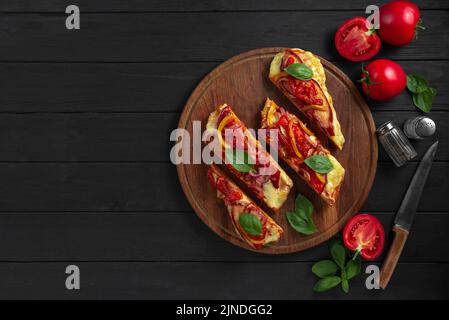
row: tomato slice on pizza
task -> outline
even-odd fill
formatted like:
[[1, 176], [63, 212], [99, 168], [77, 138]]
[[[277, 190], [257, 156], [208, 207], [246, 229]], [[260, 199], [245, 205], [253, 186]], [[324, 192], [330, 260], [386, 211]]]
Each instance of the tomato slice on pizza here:
[[217, 191], [217, 197], [223, 200], [231, 219], [236, 232], [239, 235], [254, 249], [259, 249], [269, 243], [278, 241], [284, 230], [269, 216], [259, 207], [235, 184], [215, 165], [212, 164], [209, 168], [208, 173], [208, 179], [210, 183]]
[[[324, 70], [320, 60], [310, 52], [299, 49], [289, 49], [277, 54], [273, 59], [270, 66], [269, 78], [278, 89], [302, 112], [316, 127], [321, 129], [340, 150], [342, 149], [345, 141], [333, 104], [332, 98], [328, 92], [326, 85], [326, 78]], [[310, 73], [312, 70], [312, 75], [291, 72], [288, 67], [294, 65], [305, 65]]]
[[207, 125], [207, 130], [215, 130], [219, 143], [219, 157], [233, 175], [249, 187], [259, 199], [276, 212], [282, 207], [293, 185], [292, 181], [284, 171], [246, 127], [242, 121], [238, 118], [229, 105], [223, 104], [210, 114]]
[[[305, 124], [294, 115], [286, 111], [277, 105], [274, 101], [267, 99], [262, 113], [261, 127], [267, 129], [278, 129], [275, 131], [266, 130], [271, 134], [277, 134], [278, 154], [303, 179], [308, 183], [310, 187], [324, 199], [328, 203], [333, 205], [335, 202], [344, 179], [345, 170], [341, 165], [320, 142], [314, 134], [307, 128]], [[332, 169], [326, 173], [319, 173], [306, 164], [304, 160], [317, 155], [321, 155], [329, 160]], [[268, 134], [268, 142], [272, 143], [273, 137]]]

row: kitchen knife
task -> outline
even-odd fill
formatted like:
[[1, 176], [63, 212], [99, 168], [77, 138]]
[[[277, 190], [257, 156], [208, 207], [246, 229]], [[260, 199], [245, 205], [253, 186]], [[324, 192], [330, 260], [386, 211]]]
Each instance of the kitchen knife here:
[[396, 266], [408, 236], [416, 211], [423, 189], [431, 168], [433, 159], [437, 149], [438, 141], [429, 147], [418, 166], [399, 209], [395, 217], [394, 224], [392, 229], [395, 235], [389, 251], [380, 271], [380, 288], [385, 289], [391, 277]]

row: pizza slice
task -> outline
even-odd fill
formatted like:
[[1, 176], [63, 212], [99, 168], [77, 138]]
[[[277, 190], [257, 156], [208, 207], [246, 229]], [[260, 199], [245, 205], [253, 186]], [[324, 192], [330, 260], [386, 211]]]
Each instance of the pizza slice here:
[[[310, 52], [299, 49], [288, 49], [277, 54], [273, 59], [270, 66], [269, 78], [283, 93], [316, 127], [321, 129], [340, 150], [342, 149], [345, 141], [333, 104], [332, 98], [328, 92], [326, 85], [326, 77], [325, 72], [320, 60], [315, 55]], [[301, 69], [301, 65], [308, 67]]]
[[[310, 187], [324, 199], [328, 204], [333, 205], [335, 202], [344, 179], [345, 170], [341, 165], [320, 142], [311, 131], [307, 128], [305, 124], [294, 115], [286, 111], [271, 100], [267, 98], [262, 114], [261, 127], [267, 129], [277, 129], [274, 133], [270, 131], [270, 134], [277, 134], [278, 154], [303, 179], [308, 183]], [[309, 158], [318, 155], [326, 157], [332, 165], [327, 169], [331, 171], [325, 173], [319, 173], [307, 165], [304, 161]], [[273, 136], [268, 135], [268, 143], [272, 143]]]
[[[218, 150], [220, 161], [224, 163], [231, 173], [250, 188], [259, 199], [276, 212], [282, 207], [293, 185], [292, 181], [284, 171], [265, 149], [261, 145], [250, 131], [246, 127], [242, 121], [238, 118], [229, 105], [223, 104], [210, 114], [207, 125], [207, 130], [214, 130], [219, 143]], [[216, 143], [215, 139], [209, 142]]]
[[217, 197], [223, 200], [231, 219], [233, 225], [237, 234], [241, 236], [249, 245], [255, 249], [259, 249], [269, 243], [278, 241], [283, 232], [282, 228], [247, 196], [241, 189], [228, 178], [216, 165], [212, 164], [209, 168], [208, 173], [208, 179], [210, 183], [217, 191]]

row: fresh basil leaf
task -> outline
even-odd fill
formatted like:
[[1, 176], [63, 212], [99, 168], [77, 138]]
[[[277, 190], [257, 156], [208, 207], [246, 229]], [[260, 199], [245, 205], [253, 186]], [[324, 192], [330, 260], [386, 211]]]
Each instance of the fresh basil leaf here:
[[313, 290], [317, 292], [322, 292], [328, 290], [337, 286], [341, 282], [341, 278], [337, 276], [332, 276], [328, 277], [321, 279], [314, 285]]
[[335, 242], [331, 247], [330, 249], [331, 255], [334, 260], [338, 266], [342, 269], [346, 268], [345, 267], [346, 251], [342, 244], [338, 242]]
[[428, 84], [427, 80], [422, 77], [418, 75], [412, 74], [414, 75], [407, 75], [407, 88], [413, 93], [420, 93], [428, 89]]
[[254, 165], [249, 163], [249, 156], [247, 152], [243, 150], [239, 149], [232, 149], [228, 148], [225, 150], [225, 154], [227, 162], [227, 163], [231, 164], [237, 171], [242, 172], [249, 172], [254, 169]]
[[361, 271], [361, 262], [359, 259], [353, 260], [352, 259], [347, 263], [346, 267], [346, 271], [347, 279], [349, 280], [353, 278], [358, 275]]
[[300, 63], [295, 63], [291, 64], [285, 68], [285, 71], [290, 75], [298, 79], [303, 80], [309, 80], [313, 78], [313, 73], [312, 69], [311, 69], [304, 64]]
[[337, 271], [338, 267], [332, 260], [323, 260], [316, 263], [312, 266], [312, 272], [316, 275], [321, 278], [323, 278], [334, 275]]
[[311, 219], [314, 209], [313, 204], [306, 197], [301, 194], [298, 194], [295, 200], [295, 210], [298, 214], [301, 217], [305, 220], [311, 221]]
[[251, 235], [257, 236], [261, 234], [262, 232], [262, 224], [260, 220], [255, 216], [253, 214], [242, 212], [239, 216], [239, 223], [246, 232]]
[[342, 278], [342, 283], [341, 281], [342, 286], [342, 290], [346, 293], [350, 292], [349, 291], [349, 284], [348, 279], [344, 278]]
[[314, 225], [313, 221], [304, 219], [296, 212], [287, 212], [286, 215], [290, 225], [298, 232], [305, 235], [309, 235], [315, 233], [317, 230], [316, 226]]
[[430, 112], [433, 102], [433, 100], [436, 94], [436, 90], [433, 88], [431, 89], [427, 89], [426, 91], [416, 94], [413, 95], [413, 101], [416, 107], [417, 107], [421, 110], [426, 113]]
[[308, 166], [315, 171], [319, 173], [324, 174], [328, 173], [333, 170], [333, 166], [328, 157], [327, 156], [319, 155], [314, 155], [304, 160], [307, 166]]

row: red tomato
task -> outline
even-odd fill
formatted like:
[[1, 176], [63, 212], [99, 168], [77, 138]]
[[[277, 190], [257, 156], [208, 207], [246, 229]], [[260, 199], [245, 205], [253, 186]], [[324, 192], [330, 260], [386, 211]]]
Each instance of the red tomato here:
[[383, 5], [380, 9], [380, 22], [379, 37], [385, 42], [392, 45], [399, 46], [409, 44], [414, 38], [418, 28], [423, 28], [420, 23], [420, 9], [414, 4], [407, 1], [393, 1]]
[[362, 79], [360, 80], [364, 92], [370, 99], [381, 101], [388, 100], [400, 94], [405, 89], [407, 80], [406, 79], [406, 74], [400, 65], [388, 59], [379, 59], [371, 62], [365, 67], [362, 73]]
[[355, 17], [346, 21], [339, 27], [335, 36], [335, 45], [340, 55], [349, 60], [354, 61], [364, 61], [372, 58], [379, 52], [381, 44], [380, 40], [374, 30], [368, 30], [365, 17]]
[[382, 252], [385, 240], [385, 235], [383, 227], [379, 220], [370, 214], [358, 214], [350, 219], [343, 231], [343, 241], [345, 245], [349, 250], [354, 251], [362, 256], [365, 260], [372, 260], [378, 257]]

